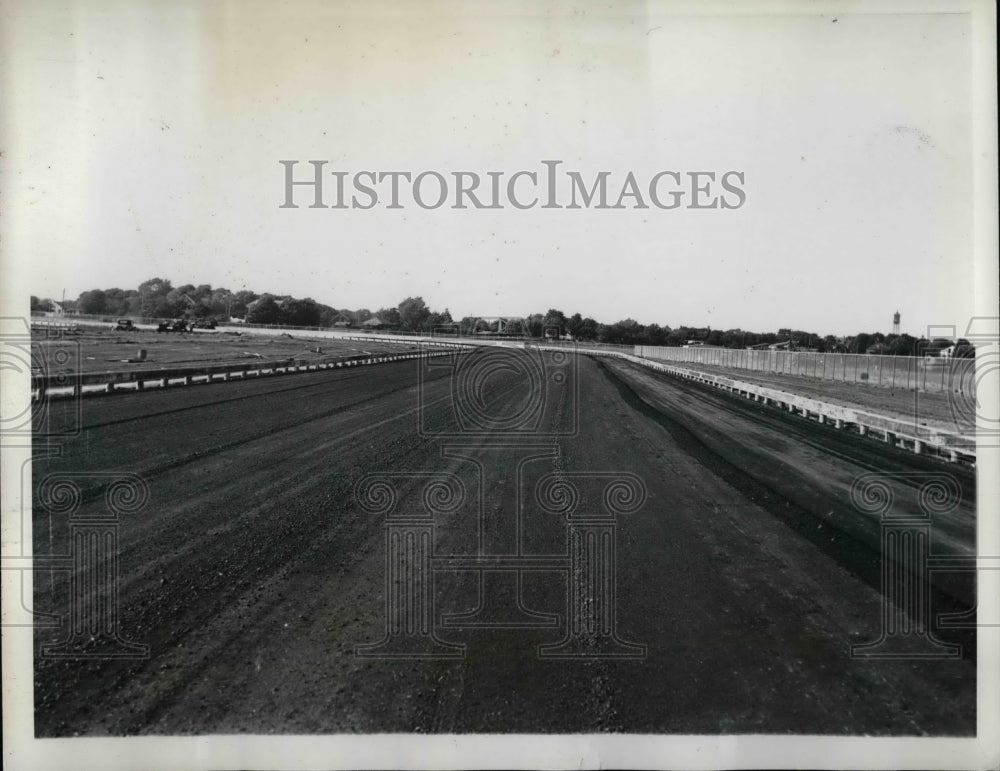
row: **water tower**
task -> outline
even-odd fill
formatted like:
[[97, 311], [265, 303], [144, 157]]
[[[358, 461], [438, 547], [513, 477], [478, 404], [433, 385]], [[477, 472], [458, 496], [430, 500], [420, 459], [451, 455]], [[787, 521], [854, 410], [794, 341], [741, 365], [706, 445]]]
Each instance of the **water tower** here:
[[897, 310], [893, 315], [893, 334], [898, 336], [900, 333], [900, 312]]

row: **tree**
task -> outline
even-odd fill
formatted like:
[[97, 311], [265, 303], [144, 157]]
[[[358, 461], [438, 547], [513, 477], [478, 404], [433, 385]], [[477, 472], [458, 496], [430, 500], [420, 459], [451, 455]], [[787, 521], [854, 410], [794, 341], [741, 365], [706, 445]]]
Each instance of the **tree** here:
[[179, 314], [182, 310], [176, 302], [167, 299], [173, 288], [169, 280], [156, 277], [143, 282], [139, 285], [138, 290], [140, 297], [140, 304], [138, 308], [138, 314], [147, 317], [173, 317]]
[[654, 323], [647, 326], [645, 333], [645, 338], [643, 342], [638, 344], [643, 344], [657, 346], [661, 346], [665, 344], [667, 337], [668, 331]]
[[130, 311], [130, 294], [135, 294], [134, 290], [127, 292], [117, 287], [105, 290], [105, 301], [106, 313], [113, 314], [117, 316], [127, 315]]
[[278, 323], [290, 326], [310, 327], [319, 326], [320, 316], [320, 308], [312, 298], [296, 299], [287, 297], [282, 299], [279, 304]]
[[525, 319], [525, 323], [528, 333], [531, 337], [539, 338], [542, 337], [544, 328], [544, 317], [540, 314], [532, 314]]
[[262, 324], [277, 324], [279, 319], [280, 309], [278, 302], [273, 296], [266, 294], [250, 303], [247, 308], [246, 319], [247, 323]]
[[229, 307], [234, 295], [228, 289], [218, 288], [211, 291], [202, 301], [213, 316], [229, 318]]
[[443, 313], [431, 312], [428, 317], [426, 323], [426, 327], [428, 331], [433, 331], [442, 332], [443, 328], [452, 329], [454, 325], [452, 318], [447, 308]]
[[593, 341], [597, 339], [599, 334], [599, 324], [592, 317], [585, 317], [582, 320], [575, 334], [576, 339], [587, 341]]
[[967, 339], [959, 338], [956, 342], [953, 357], [958, 358], [975, 358], [975, 346], [970, 343]]
[[611, 325], [606, 325], [601, 328], [599, 336], [600, 341], [605, 343], [631, 345], [640, 344], [645, 335], [645, 328], [633, 319], [628, 318]]
[[891, 338], [889, 344], [891, 354], [898, 356], [911, 356], [916, 354], [917, 339], [908, 334], [904, 333], [897, 337]]
[[563, 312], [555, 309], [549, 309], [544, 318], [543, 323], [543, 327], [545, 336], [551, 336], [557, 338], [562, 336], [566, 329], [567, 320]]
[[78, 307], [81, 313], [86, 314], [99, 315], [107, 313], [107, 300], [105, 292], [99, 289], [94, 289], [81, 293], [78, 299]]
[[375, 316], [377, 316], [382, 322], [385, 325], [392, 328], [398, 328], [401, 324], [400, 311], [396, 308], [383, 308], [376, 312]]
[[332, 327], [334, 323], [340, 314], [336, 309], [329, 306], [320, 304], [319, 306], [319, 317], [318, 326], [326, 328]]
[[230, 305], [229, 312], [231, 316], [238, 318], [245, 318], [249, 305], [258, 299], [259, 297], [256, 293], [248, 290], [240, 290], [233, 295]]
[[871, 334], [865, 333], [860, 333], [852, 338], [848, 338], [847, 345], [849, 352], [854, 353], [861, 354], [865, 353], [869, 345], [873, 342]]
[[821, 345], [821, 351], [829, 353], [835, 352], [838, 346], [838, 342], [836, 337], [832, 335], [828, 335], [823, 338]]
[[399, 321], [403, 328], [412, 331], [418, 331], [422, 330], [430, 315], [430, 311], [422, 298], [423, 297], [408, 297], [399, 304], [398, 309]]

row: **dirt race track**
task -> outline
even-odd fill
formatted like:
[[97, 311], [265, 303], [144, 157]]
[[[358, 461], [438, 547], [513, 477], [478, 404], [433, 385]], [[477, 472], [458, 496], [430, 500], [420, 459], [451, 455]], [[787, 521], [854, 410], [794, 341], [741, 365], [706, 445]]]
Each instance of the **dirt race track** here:
[[[961, 487], [961, 503], [932, 522], [934, 553], [971, 555], [975, 540], [975, 481], [971, 469], [907, 453], [618, 361], [548, 355], [539, 381], [513, 358], [524, 354], [496, 349], [469, 382], [441, 362], [419, 374], [414, 361], [83, 401], [83, 430], [56, 455], [35, 460], [34, 548], [36, 556], [70, 551], [67, 517], [39, 491], [48, 475], [61, 472], [132, 472], [148, 484], [149, 503], [120, 521], [117, 583], [122, 638], [149, 646], [148, 659], [90, 661], [35, 655], [35, 719], [37, 736], [240, 733], [393, 732], [547, 732], [917, 734], [974, 735], [976, 694], [975, 636], [967, 630], [936, 630], [939, 640], [963, 646], [961, 658], [946, 660], [852, 659], [850, 645], [878, 640], [882, 615], [879, 518], [852, 505], [849, 490], [858, 475], [879, 470], [912, 474], [889, 483], [899, 508], [914, 510], [920, 474], [949, 473]], [[614, 649], [635, 658], [547, 658], [538, 649], [564, 640], [574, 588], [554, 557], [567, 552], [566, 519], [542, 506], [545, 480], [573, 481], [579, 493], [575, 513], [601, 510], [601, 480], [625, 476], [644, 485], [645, 503], [615, 520]], [[460, 481], [463, 494], [435, 514], [431, 628], [444, 658], [416, 659], [356, 655], [356, 647], [383, 640], [391, 593], [402, 590], [387, 574], [386, 497], [395, 503], [388, 516], [414, 517], [424, 510], [427, 474]], [[972, 582], [965, 573], [934, 576], [932, 614], [964, 611], [975, 603]], [[67, 570], [35, 573], [35, 610], [69, 614]], [[80, 477], [80, 515], [105, 510], [99, 477]], [[389, 486], [357, 501], [354, 486], [374, 471], [389, 474]], [[547, 554], [548, 568], [487, 570], [487, 555], [502, 555], [518, 566]], [[37, 646], [60, 641], [65, 628], [35, 631]], [[417, 559], [411, 542], [401, 559]]]

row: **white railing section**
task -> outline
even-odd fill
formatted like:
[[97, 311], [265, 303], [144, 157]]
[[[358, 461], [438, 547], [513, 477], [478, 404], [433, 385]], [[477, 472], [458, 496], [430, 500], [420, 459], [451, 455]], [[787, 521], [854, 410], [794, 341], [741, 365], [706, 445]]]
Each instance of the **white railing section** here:
[[32, 397], [36, 402], [46, 398], [67, 398], [98, 395], [127, 391], [134, 391], [257, 378], [262, 377], [358, 367], [386, 363], [453, 355], [460, 350], [458, 346], [447, 345], [448, 350], [374, 354], [355, 356], [335, 361], [302, 364], [287, 361], [264, 363], [236, 363], [198, 367], [49, 375], [32, 377]]
[[862, 409], [835, 404], [775, 388], [632, 355], [618, 356], [644, 367], [687, 380], [703, 384], [768, 405], [772, 405], [798, 415], [838, 429], [854, 427], [860, 435], [874, 435], [895, 446], [908, 449], [915, 453], [934, 452], [952, 461], [963, 459], [975, 461], [976, 455], [976, 437], [935, 426], [930, 426], [877, 414]]
[[913, 356], [877, 354], [823, 353], [818, 352], [736, 349], [706, 347], [677, 347], [636, 345], [633, 353], [638, 356], [681, 364], [705, 365], [772, 374], [807, 377], [815, 379], [911, 390], [975, 394], [975, 360], [971, 358], [956, 358], [925, 355]]

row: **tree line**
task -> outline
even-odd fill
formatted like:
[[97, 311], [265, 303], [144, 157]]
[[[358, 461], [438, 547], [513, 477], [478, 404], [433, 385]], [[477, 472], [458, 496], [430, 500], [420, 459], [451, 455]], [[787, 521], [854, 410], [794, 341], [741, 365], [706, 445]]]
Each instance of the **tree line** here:
[[[430, 330], [454, 323], [448, 310], [439, 313], [430, 309], [421, 297], [406, 298], [398, 306], [378, 309], [374, 312], [365, 308], [355, 310], [334, 308], [308, 297], [302, 298], [243, 290], [235, 291], [206, 284], [199, 285], [187, 284], [175, 287], [170, 280], [157, 277], [143, 282], [135, 289], [94, 289], [82, 292], [77, 299], [60, 303], [65, 310], [90, 315], [154, 318], [179, 318], [228, 320], [234, 318], [255, 324], [311, 327], [358, 326], [377, 318], [379, 327], [417, 332]], [[53, 311], [56, 304], [52, 299], [31, 296], [31, 311]]]
[[[863, 333], [842, 337], [786, 328], [773, 332], [756, 332], [739, 329], [720, 330], [704, 327], [645, 325], [629, 318], [608, 325], [577, 313], [567, 315], [556, 309], [507, 320], [467, 317], [455, 322], [447, 308], [440, 312], [430, 309], [421, 297], [407, 297], [396, 306], [377, 309], [337, 309], [308, 297], [301, 298], [191, 284], [174, 287], [170, 280], [156, 277], [143, 282], [135, 289], [94, 289], [82, 292], [75, 301], [66, 301], [63, 309], [89, 315], [134, 316], [147, 318], [238, 319], [255, 324], [309, 327], [373, 327], [394, 331], [420, 333], [452, 331], [463, 336], [482, 335], [564, 339], [624, 345], [681, 346], [693, 341], [701, 345], [726, 348], [743, 348], [781, 344], [792, 350], [893, 355], [919, 355], [948, 347], [954, 342], [943, 338], [929, 340], [904, 334]], [[31, 311], [52, 311], [55, 304], [51, 299], [31, 296]], [[964, 340], [957, 341], [956, 356], [973, 356], [975, 349]]]

